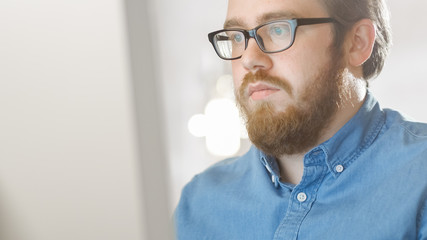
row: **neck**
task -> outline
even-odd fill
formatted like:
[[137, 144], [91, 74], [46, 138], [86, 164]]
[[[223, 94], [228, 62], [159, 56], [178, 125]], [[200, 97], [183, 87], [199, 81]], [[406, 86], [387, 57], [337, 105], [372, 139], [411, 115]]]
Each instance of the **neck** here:
[[304, 168], [304, 156], [307, 151], [316, 146], [329, 139], [339, 131], [358, 111], [363, 104], [367, 91], [364, 80], [351, 78], [345, 81], [347, 92], [344, 94], [342, 104], [338, 107], [337, 112], [333, 115], [329, 124], [324, 128], [320, 137], [316, 144], [303, 152], [289, 155], [285, 154], [277, 158], [281, 174], [282, 180], [283, 181], [294, 184], [298, 184], [302, 179]]
[[364, 80], [358, 79], [350, 79], [345, 81], [345, 84], [347, 84], [349, 90], [343, 94], [342, 104], [338, 108], [336, 112], [331, 119], [330, 123], [324, 128], [320, 137], [316, 144], [316, 146], [329, 139], [339, 131], [359, 110], [363, 104], [366, 96], [367, 92], [366, 86]]

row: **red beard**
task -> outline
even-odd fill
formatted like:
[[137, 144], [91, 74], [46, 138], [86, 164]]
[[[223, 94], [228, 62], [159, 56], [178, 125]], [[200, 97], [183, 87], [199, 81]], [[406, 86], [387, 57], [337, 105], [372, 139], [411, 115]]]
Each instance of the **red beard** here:
[[[253, 144], [265, 153], [275, 157], [279, 157], [285, 154], [291, 154], [302, 153], [315, 146], [318, 142], [322, 132], [328, 125], [332, 117], [336, 112], [341, 101], [343, 70], [342, 66], [326, 66], [318, 75], [313, 83], [308, 85], [302, 94], [298, 96], [292, 96], [292, 89], [288, 83], [282, 79], [269, 76], [263, 71], [257, 71], [256, 74], [248, 73], [245, 77], [239, 90], [236, 94], [236, 100], [241, 112], [246, 120], [246, 125], [249, 137]], [[248, 105], [249, 96], [246, 91], [248, 84], [257, 81], [264, 81], [275, 85], [287, 91], [290, 96], [296, 98], [297, 104], [290, 105], [282, 112], [278, 112], [271, 103], [266, 102], [254, 105], [254, 109], [251, 110]]]

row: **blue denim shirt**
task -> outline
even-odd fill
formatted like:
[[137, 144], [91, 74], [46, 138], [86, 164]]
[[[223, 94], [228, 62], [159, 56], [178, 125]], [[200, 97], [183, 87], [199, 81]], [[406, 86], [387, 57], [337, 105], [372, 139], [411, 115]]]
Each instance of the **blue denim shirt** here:
[[297, 186], [280, 181], [280, 174], [277, 162], [254, 147], [244, 156], [219, 162], [195, 177], [183, 190], [180, 202], [175, 213], [175, 219], [177, 238], [181, 240], [220, 239], [220, 240], [247, 239], [306, 239], [325, 240], [329, 239], [366, 240], [427, 239], [427, 125], [408, 121], [396, 111], [381, 109], [377, 102], [369, 92], [364, 104], [355, 116], [330, 139], [311, 150], [304, 156], [304, 173], [301, 181]]

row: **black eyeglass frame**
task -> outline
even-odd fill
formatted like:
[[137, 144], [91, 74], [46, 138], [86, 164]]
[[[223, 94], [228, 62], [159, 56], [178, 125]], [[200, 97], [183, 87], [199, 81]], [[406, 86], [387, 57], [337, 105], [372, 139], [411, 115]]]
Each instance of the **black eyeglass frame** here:
[[[212, 32], [208, 34], [208, 38], [215, 50], [215, 51], [219, 57], [225, 60], [233, 60], [241, 58], [243, 54], [237, 57], [231, 58], [226, 58], [220, 55], [220, 53], [214, 41], [214, 37], [219, 33], [226, 31], [236, 31], [240, 32], [244, 35], [245, 39], [245, 46], [244, 50], [246, 50], [248, 45], [249, 38], [254, 38], [259, 48], [265, 53], [275, 53], [284, 51], [290, 48], [294, 44], [296, 32], [298, 26], [319, 24], [324, 23], [336, 23], [336, 20], [332, 18], [295, 18], [293, 19], [277, 20], [264, 23], [250, 30], [238, 29], [236, 28], [224, 29]], [[278, 22], [288, 22], [291, 27], [291, 41], [289, 45], [282, 49], [274, 51], [266, 51], [262, 43], [262, 39], [258, 39], [257, 34], [256, 35], [257, 30], [266, 25]]]

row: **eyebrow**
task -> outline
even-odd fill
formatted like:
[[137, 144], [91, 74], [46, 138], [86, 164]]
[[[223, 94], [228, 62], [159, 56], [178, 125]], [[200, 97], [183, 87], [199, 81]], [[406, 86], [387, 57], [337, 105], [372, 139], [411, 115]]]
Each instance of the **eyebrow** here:
[[[287, 12], [280, 11], [276, 12], [272, 12], [264, 14], [257, 18], [257, 23], [260, 24], [270, 21], [280, 19], [290, 19], [297, 18], [297, 14], [296, 14], [292, 12]], [[230, 28], [234, 28], [239, 27], [244, 28], [248, 26], [239, 18], [233, 18], [225, 21], [224, 25], [224, 29]]]

